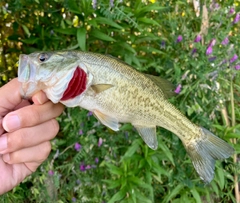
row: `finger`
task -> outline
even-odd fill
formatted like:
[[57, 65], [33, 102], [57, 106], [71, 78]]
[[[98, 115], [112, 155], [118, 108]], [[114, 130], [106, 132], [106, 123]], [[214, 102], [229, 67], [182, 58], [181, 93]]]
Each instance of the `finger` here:
[[29, 168], [31, 171], [35, 171], [37, 167], [37, 165], [39, 166], [48, 156], [51, 150], [51, 143], [48, 141], [47, 141], [36, 146], [22, 149], [14, 152], [2, 155], [2, 159], [3, 159], [5, 163], [11, 164], [28, 163], [32, 163], [30, 162], [37, 163], [35, 164]]
[[27, 100], [23, 100], [19, 103], [21, 104], [19, 104], [12, 110], [16, 110], [24, 107], [30, 105], [30, 102]]
[[7, 164], [2, 160], [2, 156], [0, 154], [0, 167], [1, 171], [0, 176], [1, 183], [5, 183], [4, 184], [0, 184], [0, 195], [1, 195], [7, 192], [17, 185], [25, 178], [32, 173], [26, 166], [25, 164], [19, 164], [11, 165]]
[[17, 79], [18, 78], [15, 78], [8, 83], [2, 87], [0, 89], [0, 116], [4, 116], [5, 115], [10, 111], [15, 108], [15, 107], [21, 103], [22, 99], [20, 93], [20, 84]]
[[31, 105], [17, 110], [8, 114], [4, 117], [2, 125], [7, 132], [12, 132], [20, 128], [29, 127], [37, 125], [53, 118], [55, 118], [61, 114], [63, 110], [63, 105], [59, 103], [57, 104], [53, 104], [52, 102], [48, 101], [48, 102], [42, 105]]
[[48, 101], [48, 99], [45, 93], [41, 91], [37, 92], [34, 96], [33, 94], [32, 100], [34, 103], [35, 104], [43, 104]]
[[37, 144], [45, 142], [54, 138], [59, 130], [59, 126], [58, 122], [54, 119], [52, 119], [48, 121], [36, 126], [27, 128], [22, 128], [11, 133], [7, 133], [1, 136], [0, 137], [0, 154], [5, 154], [11, 152], [16, 151], [20, 149], [31, 147], [37, 145]]
[[[13, 110], [18, 110], [16, 109], [22, 108], [26, 106], [30, 105], [30, 102], [26, 100], [22, 100]], [[0, 134], [1, 136], [4, 132], [5, 131], [2, 125], [3, 118], [4, 117], [0, 115]]]
[[1, 116], [0, 117], [0, 134], [1, 136], [4, 132], [4, 129], [2, 125], [2, 120], [3, 120]]

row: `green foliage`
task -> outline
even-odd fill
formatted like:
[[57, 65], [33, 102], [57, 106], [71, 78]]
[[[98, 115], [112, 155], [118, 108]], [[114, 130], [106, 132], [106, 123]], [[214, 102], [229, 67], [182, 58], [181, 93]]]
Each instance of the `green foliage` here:
[[[240, 129], [239, 91], [239, 74], [235, 67], [240, 63], [238, 59], [231, 64], [230, 60], [236, 53], [239, 57], [239, 23], [232, 23], [239, 9], [237, 1], [223, 1], [219, 7], [213, 2], [207, 2], [208, 20], [204, 19], [203, 5], [201, 5], [200, 16], [197, 18], [192, 4], [185, 1], [113, 1], [114, 6], [107, 0], [98, 1], [95, 6], [95, 1], [85, 0], [60, 0], [50, 1], [38, 0], [32, 1], [28, 0], [22, 1], [9, 0], [0, 2], [0, 10], [1, 26], [5, 28], [0, 30], [1, 39], [0, 84], [4, 84], [9, 78], [15, 77], [17, 68], [15, 64], [20, 53], [30, 53], [37, 50], [49, 50], [76, 49], [114, 55], [140, 71], [167, 78], [175, 84], [181, 84], [182, 90], [179, 95], [171, 100], [176, 106], [194, 122], [209, 129], [220, 137], [232, 142], [238, 155], [240, 151], [239, 137]], [[58, 118], [61, 128], [57, 137], [52, 142], [52, 152], [48, 159], [38, 170], [12, 191], [1, 197], [2, 202], [125, 202], [129, 203], [142, 202], [198, 202], [235, 202], [234, 189], [234, 181], [239, 181], [240, 167], [239, 162], [230, 159], [216, 163], [215, 178], [209, 185], [204, 185], [197, 175], [180, 140], [173, 134], [163, 129], [158, 129], [159, 148], [155, 151], [149, 149], [143, 142], [135, 130], [128, 124], [124, 124], [119, 132], [113, 132], [99, 123], [95, 118], [86, 111], [78, 108], [66, 109], [62, 116]], [[212, 39], [216, 39], [216, 43], [213, 47], [213, 51], [210, 55], [206, 55], [206, 51]], [[220, 44], [227, 36], [230, 42], [225, 45]], [[193, 42], [199, 33], [202, 38], [200, 42]], [[235, 8], [235, 14], [229, 14], [230, 6]], [[75, 148], [77, 143], [81, 145], [79, 152]], [[177, 40], [181, 34], [182, 40]]]

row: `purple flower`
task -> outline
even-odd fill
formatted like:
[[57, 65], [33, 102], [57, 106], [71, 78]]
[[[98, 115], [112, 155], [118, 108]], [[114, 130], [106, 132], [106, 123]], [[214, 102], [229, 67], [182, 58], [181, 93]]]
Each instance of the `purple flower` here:
[[214, 60], [218, 57], [215, 56], [208, 58], [209, 62], [215, 61]]
[[110, 5], [112, 9], [114, 6], [114, 0], [110, 0]]
[[49, 176], [53, 176], [54, 175], [54, 171], [53, 170], [49, 170], [48, 173]]
[[79, 135], [83, 135], [83, 130], [81, 128], [79, 131]]
[[231, 9], [230, 7], [229, 14], [233, 14], [235, 11], [236, 10], [232, 7]]
[[236, 70], [240, 70], [240, 64], [237, 64], [235, 67]]
[[217, 10], [221, 7], [220, 6], [217, 2], [215, 5], [215, 10]]
[[183, 39], [182, 35], [179, 35], [177, 38], [176, 42], [178, 43], [182, 41]]
[[197, 49], [195, 48], [193, 48], [191, 55], [192, 53], [192, 55], [196, 53], [197, 53]]
[[233, 20], [233, 24], [235, 24], [239, 22], [240, 20], [240, 13], [237, 13], [235, 19]]
[[88, 117], [93, 115], [93, 114], [90, 110], [87, 114]]
[[99, 162], [99, 158], [97, 156], [95, 159], [95, 163], [98, 163]]
[[213, 0], [210, 6], [210, 10], [215, 11], [219, 9], [220, 9], [220, 5], [214, 1]]
[[165, 49], [166, 47], [166, 43], [163, 39], [160, 46], [160, 48]]
[[180, 83], [176, 88], [174, 92], [177, 94], [178, 94], [182, 91], [181, 90], [182, 87]]
[[75, 146], [74, 147], [76, 151], [79, 151], [81, 148], [82, 147], [79, 143], [75, 143]]
[[97, 0], [92, 0], [92, 4], [94, 10], [95, 9], [97, 8]]
[[195, 42], [197, 43], [201, 41], [202, 37], [201, 39], [201, 35], [197, 35], [194, 41]]
[[227, 45], [229, 42], [228, 36], [220, 43], [223, 45]]
[[76, 202], [76, 198], [74, 197], [72, 197], [72, 202]]
[[84, 163], [81, 163], [80, 165], [80, 169], [81, 171], [85, 171], [86, 169], [86, 165], [85, 167]]
[[91, 166], [89, 165], [88, 164], [85, 168], [86, 170], [91, 169]]
[[216, 43], [216, 39], [215, 38], [211, 40], [208, 46], [209, 46], [213, 47]]
[[212, 54], [213, 48], [212, 50], [212, 46], [208, 46], [207, 50], [206, 51], [206, 55], [208, 55]]
[[230, 63], [232, 63], [238, 59], [238, 57], [235, 53], [234, 56], [230, 59]]
[[102, 145], [103, 141], [103, 140], [100, 136], [98, 143], [98, 147], [100, 147]]

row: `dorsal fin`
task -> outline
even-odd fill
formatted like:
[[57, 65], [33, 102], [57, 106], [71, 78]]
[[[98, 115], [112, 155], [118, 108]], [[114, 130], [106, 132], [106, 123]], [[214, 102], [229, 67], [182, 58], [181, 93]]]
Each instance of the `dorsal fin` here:
[[177, 95], [176, 94], [175, 91], [174, 93], [175, 87], [172, 83], [165, 79], [161, 78], [160, 77], [147, 74], [144, 74], [144, 75], [155, 83], [162, 91], [166, 99], [170, 98]]

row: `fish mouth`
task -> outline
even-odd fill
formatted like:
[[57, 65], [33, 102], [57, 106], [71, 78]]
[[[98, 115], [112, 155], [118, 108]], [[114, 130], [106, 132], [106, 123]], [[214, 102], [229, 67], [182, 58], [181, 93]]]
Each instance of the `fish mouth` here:
[[36, 65], [29, 59], [28, 55], [22, 54], [21, 54], [19, 58], [18, 77], [18, 81], [22, 83], [20, 91], [20, 93], [23, 99], [29, 99], [32, 95], [38, 91], [39, 91], [38, 86], [38, 85], [35, 79], [36, 73]]

